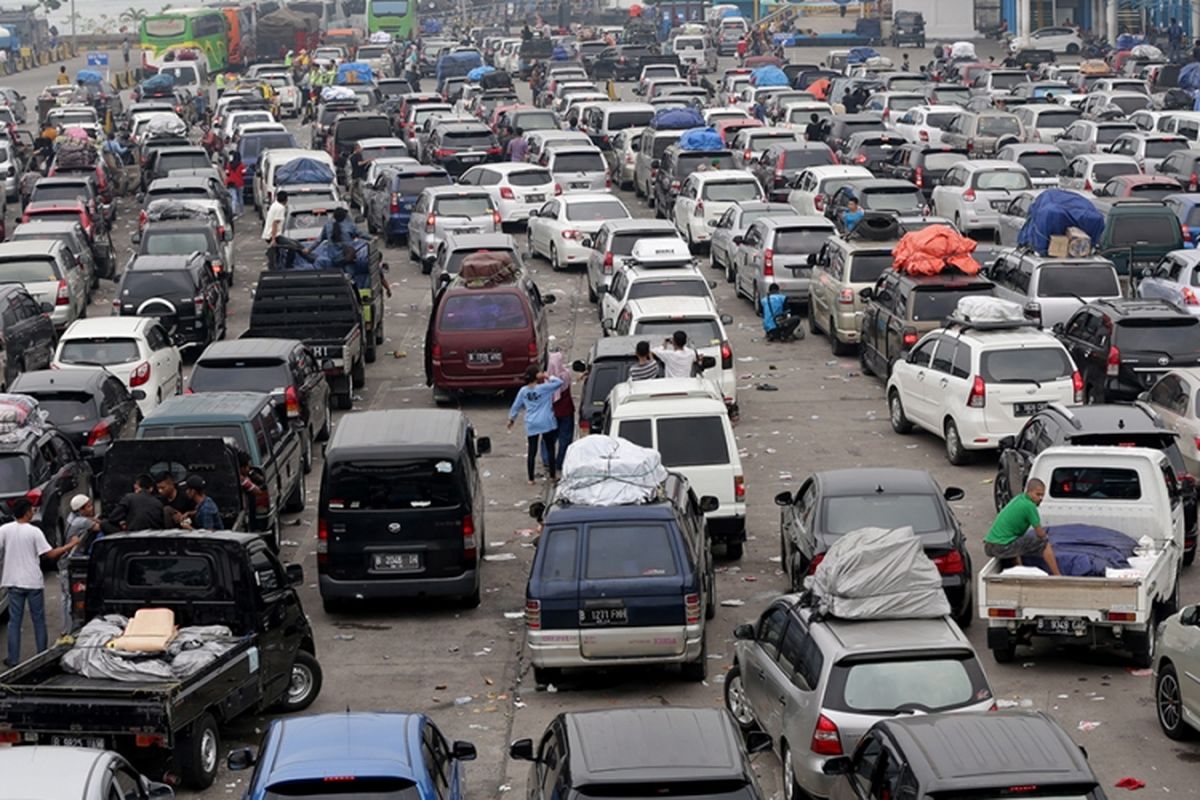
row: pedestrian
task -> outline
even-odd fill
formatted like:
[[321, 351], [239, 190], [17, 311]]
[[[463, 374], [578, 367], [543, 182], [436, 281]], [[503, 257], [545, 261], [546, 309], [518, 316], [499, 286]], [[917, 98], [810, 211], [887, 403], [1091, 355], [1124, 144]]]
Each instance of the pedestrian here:
[[60, 66], [59, 72], [56, 78], [56, 85], [61, 86], [67, 86], [71, 83], [65, 66]]
[[365, 158], [361, 142], [356, 142], [352, 152], [348, 158], [348, 162], [350, 169], [350, 201], [352, 205], [357, 205], [360, 210], [365, 210], [365, 201], [363, 197], [363, 184], [365, 180], [371, 163], [371, 159]]
[[135, 477], [131, 491], [123, 496], [114, 504], [112, 509], [106, 509], [106, 516], [102, 523], [102, 528], [107, 534], [122, 531], [135, 532], [145, 530], [156, 530], [162, 528], [163, 512], [163, 503], [154, 493], [154, 481], [148, 474], [140, 474]]
[[864, 217], [865, 213], [859, 206], [858, 200], [854, 197], [849, 197], [846, 210], [842, 212], [842, 219], [843, 233], [849, 233], [857, 224]]
[[1008, 502], [998, 514], [983, 541], [985, 556], [1003, 560], [1011, 560], [1020, 565], [1023, 556], [1041, 556], [1052, 575], [1061, 575], [1046, 532], [1041, 524], [1038, 508], [1045, 495], [1045, 484], [1039, 479], [1031, 477], [1026, 484], [1024, 492]]
[[241, 490], [249, 500], [266, 494], [265, 484], [262, 480], [261, 474], [256, 474], [252, 467], [249, 455], [244, 451], [238, 449], [239, 477]]
[[563, 386], [555, 392], [552, 402], [552, 410], [556, 424], [556, 435], [557, 457], [551, 465], [548, 459], [550, 454], [543, 450], [543, 458], [553, 469], [554, 474], [561, 475], [566, 449], [572, 443], [575, 420], [575, 408], [570, 387], [571, 375], [561, 351], [551, 352], [548, 359], [547, 375], [562, 380]]
[[229, 194], [234, 219], [240, 218], [244, 210], [245, 166], [238, 151], [233, 150], [225, 167], [225, 185]]
[[1169, 48], [1169, 54], [1172, 58], [1182, 47], [1183, 41], [1183, 29], [1178, 20], [1172, 17], [1167, 29]]
[[524, 132], [522, 128], [518, 126], [513, 133], [513, 138], [509, 141], [507, 150], [510, 162], [524, 162], [528, 153], [528, 143], [524, 136]]
[[699, 361], [699, 356], [696, 350], [688, 346], [688, 338], [686, 332], [677, 329], [671, 336], [665, 340], [662, 347], [653, 349], [652, 352], [664, 366], [664, 377], [671, 378], [692, 377], [693, 372]]
[[20, 661], [21, 637], [24, 609], [28, 606], [34, 630], [37, 652], [45, 651], [48, 645], [44, 603], [44, 581], [41, 564], [43, 558], [53, 562], [78, 545], [78, 538], [69, 539], [59, 548], [51, 548], [40, 528], [31, 523], [35, 508], [28, 498], [18, 497], [10, 506], [15, 521], [0, 526], [0, 553], [4, 556], [0, 570], [0, 585], [7, 593], [9, 615], [6, 666], [15, 667]]
[[190, 475], [185, 482], [185, 491], [188, 497], [195, 506], [195, 510], [191, 522], [191, 528], [201, 530], [223, 530], [223, 522], [216, 502], [206, 494], [206, 482], [201, 475]]
[[810, 115], [810, 122], [806, 125], [805, 132], [805, 137], [808, 142], [823, 142], [823, 128], [820, 117], [815, 112]]
[[902, 56], [902, 70], [907, 72], [911, 71], [910, 60], [910, 55], [906, 51]]
[[786, 296], [782, 293], [778, 284], [772, 283], [768, 288], [768, 294], [760, 300], [764, 333], [768, 341], [788, 341], [796, 338], [795, 333], [801, 321], [799, 316], [789, 313]]
[[122, 51], [125, 70], [128, 71], [130, 67], [131, 43], [128, 33], [123, 37], [122, 44]]
[[[90, 537], [103, 538], [100, 522], [96, 519], [94, 503], [86, 494], [76, 494], [70, 501], [71, 512], [67, 519], [65, 534], [67, 539], [77, 538], [81, 544], [87, 542], [86, 550], [94, 540]], [[63, 616], [62, 631], [59, 643], [67, 643], [75, 627], [71, 611], [71, 599], [69, 568], [70, 551], [58, 560], [58, 574], [61, 592], [61, 604]]]
[[626, 378], [630, 381], [653, 379], [661, 377], [661, 365], [652, 357], [649, 340], [643, 340], [636, 342], [635, 353], [638, 362], [631, 366]]
[[548, 466], [551, 480], [555, 479], [555, 441], [556, 425], [552, 407], [554, 395], [563, 384], [560, 378], [550, 378], [535, 365], [531, 365], [526, 369], [523, 385], [510, 408], [507, 429], [511, 430], [519, 413], [524, 410], [525, 417], [524, 422], [527, 441], [527, 476], [530, 486], [535, 484], [535, 466], [540, 444], [544, 444], [549, 455]]
[[264, 219], [264, 227], [261, 235], [263, 240], [269, 247], [269, 260], [273, 263], [278, 258], [275, 247], [276, 239], [282, 231], [286, 217], [288, 194], [285, 190], [279, 190], [275, 194]]

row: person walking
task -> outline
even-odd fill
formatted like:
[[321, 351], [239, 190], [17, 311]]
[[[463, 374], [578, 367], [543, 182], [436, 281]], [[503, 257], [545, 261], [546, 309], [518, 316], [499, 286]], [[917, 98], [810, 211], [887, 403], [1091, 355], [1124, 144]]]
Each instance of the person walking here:
[[234, 219], [240, 218], [244, 211], [244, 195], [246, 167], [242, 161], [240, 154], [237, 150], [233, 150], [230, 155], [225, 167], [225, 185], [229, 194]]
[[185, 482], [185, 491], [188, 498], [196, 505], [191, 522], [192, 529], [205, 530], [223, 530], [223, 523], [217, 503], [206, 494], [206, 482], [201, 475], [190, 475]]
[[1061, 575], [1047, 533], [1041, 524], [1038, 508], [1045, 495], [1045, 483], [1039, 479], [1031, 477], [1026, 484], [1024, 492], [1008, 502], [998, 514], [983, 541], [985, 555], [991, 558], [1014, 561], [1020, 566], [1022, 557], [1040, 555], [1052, 575]]
[[71, 82], [65, 66], [60, 66], [59, 72], [56, 78], [56, 85], [61, 86], [68, 86]]
[[51, 548], [40, 528], [31, 523], [35, 507], [26, 497], [20, 497], [12, 502], [11, 509], [15, 520], [0, 526], [0, 553], [4, 557], [0, 571], [0, 584], [7, 592], [9, 612], [6, 666], [13, 667], [20, 663], [21, 634], [25, 607], [28, 606], [33, 627], [37, 652], [45, 651], [48, 645], [44, 603], [44, 580], [40, 563], [43, 558], [54, 561], [72, 550], [79, 542], [78, 538], [69, 539], [59, 548]]
[[543, 459], [556, 475], [561, 475], [566, 450], [573, 440], [576, 410], [571, 391], [571, 373], [565, 362], [564, 354], [559, 351], [550, 353], [546, 372], [549, 377], [561, 379], [563, 386], [553, 394], [552, 409], [556, 424], [556, 434], [557, 456], [551, 464], [549, 454], [543, 450]]
[[122, 51], [125, 70], [128, 72], [130, 68], [131, 42], [127, 33], [123, 38], [122, 43]]
[[535, 465], [540, 443], [544, 443], [548, 454], [547, 464], [551, 480], [555, 479], [555, 436], [557, 428], [552, 406], [555, 393], [562, 385], [561, 378], [549, 377], [535, 365], [529, 365], [524, 376], [524, 385], [519, 391], [510, 409], [506, 429], [511, 430], [518, 415], [523, 409], [525, 416], [524, 422], [527, 439], [527, 476], [530, 486], [535, 484]]
[[513, 130], [513, 136], [508, 143], [507, 148], [507, 153], [511, 162], [525, 162], [528, 152], [528, 143], [524, 136], [524, 132], [522, 128], [518, 126]]
[[[77, 494], [70, 501], [71, 512], [68, 516], [65, 533], [67, 539], [76, 538], [82, 543], [94, 535], [99, 534], [96, 538], [101, 538], [103, 534], [100, 523], [95, 516], [95, 508], [91, 498], [84, 494]], [[69, 565], [71, 551], [59, 558], [57, 563], [61, 594], [61, 604], [63, 616], [62, 631], [59, 643], [67, 643], [75, 628], [71, 610], [72, 600], [70, 588]]]

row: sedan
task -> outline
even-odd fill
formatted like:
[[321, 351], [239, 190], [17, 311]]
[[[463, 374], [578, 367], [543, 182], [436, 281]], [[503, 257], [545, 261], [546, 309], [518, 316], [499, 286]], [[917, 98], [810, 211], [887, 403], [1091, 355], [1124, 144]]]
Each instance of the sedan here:
[[1190, 604], [1161, 624], [1154, 652], [1154, 700], [1159, 724], [1165, 735], [1174, 740], [1192, 739], [1200, 728], [1200, 683], [1194, 677], [1200, 673], [1200, 606]]
[[591, 251], [583, 242], [595, 235], [606, 220], [627, 219], [633, 217], [623, 202], [612, 194], [599, 192], [575, 192], [546, 202], [540, 209], [530, 213], [527, 226], [530, 254], [543, 256], [549, 260], [553, 269], [559, 270], [575, 264], [586, 264]]

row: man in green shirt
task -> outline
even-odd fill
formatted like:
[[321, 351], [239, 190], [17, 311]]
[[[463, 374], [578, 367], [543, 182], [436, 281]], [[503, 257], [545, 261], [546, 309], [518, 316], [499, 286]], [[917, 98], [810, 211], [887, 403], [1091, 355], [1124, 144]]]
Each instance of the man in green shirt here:
[[1037, 478], [1031, 478], [1026, 485], [1025, 492], [1012, 499], [999, 513], [984, 540], [984, 551], [987, 556], [1000, 559], [1011, 559], [1020, 565], [1022, 556], [1031, 555], [1040, 555], [1053, 575], [1061, 575], [1046, 533], [1041, 524], [1038, 508], [1045, 495], [1045, 484]]

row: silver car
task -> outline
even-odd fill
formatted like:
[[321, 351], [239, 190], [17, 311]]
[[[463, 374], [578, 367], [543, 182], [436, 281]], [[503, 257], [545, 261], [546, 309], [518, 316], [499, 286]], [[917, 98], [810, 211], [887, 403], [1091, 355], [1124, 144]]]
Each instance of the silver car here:
[[525, 268], [517, 244], [511, 235], [498, 232], [487, 234], [458, 234], [454, 232], [447, 232], [430, 269], [431, 297], [435, 297], [442, 284], [447, 282], [460, 272], [463, 260], [468, 256], [482, 251], [507, 254], [513, 261], [515, 268], [520, 272], [524, 272]]
[[1133, 279], [1137, 281], [1134, 295], [1139, 298], [1156, 298], [1168, 300], [1193, 315], [1200, 315], [1200, 272], [1200, 250], [1189, 249], [1171, 251], [1152, 269], [1143, 270], [1141, 275], [1134, 275]]
[[1200, 606], [1188, 605], [1160, 625], [1154, 653], [1154, 696], [1159, 724], [1165, 735], [1174, 740], [1191, 739], [1200, 729], [1200, 684], [1195, 677], [1200, 674]]
[[633, 127], [616, 132], [612, 138], [612, 145], [610, 150], [606, 151], [610, 172], [620, 189], [627, 190], [632, 187], [638, 146], [646, 129], [642, 127]]
[[755, 220], [768, 216], [794, 216], [796, 211], [789, 203], [770, 203], [759, 201], [747, 201], [739, 203], [728, 209], [715, 224], [710, 240], [711, 266], [724, 271], [727, 282], [732, 282], [734, 258], [738, 246], [734, 241], [734, 237], [741, 237]]
[[827, 797], [835, 780], [822, 772], [826, 759], [853, 753], [859, 740], [876, 721], [900, 714], [986, 711], [994, 707], [992, 689], [969, 641], [950, 618], [845, 622], [829, 619], [815, 619], [811, 609], [800, 607], [799, 595], [785, 595], [774, 602], [754, 624], [739, 624], [733, 632], [736, 640], [734, 662], [725, 679], [725, 704], [744, 731], [758, 726], [774, 740], [784, 770], [784, 797], [810, 796]]
[[31, 746], [6, 748], [0, 752], [0, 774], [4, 774], [4, 785], [0, 797], [5, 799], [36, 796], [48, 800], [111, 800], [115, 798], [141, 798], [145, 800], [174, 800], [174, 790], [167, 785], [149, 780], [135, 769], [126, 758], [116, 752], [80, 746], [56, 746], [43, 744]]
[[734, 292], [751, 300], [756, 313], [761, 313], [760, 299], [766, 296], [771, 285], [777, 285], [787, 298], [788, 304], [795, 312], [808, 304], [812, 265], [808, 257], [818, 253], [828, 238], [836, 235], [834, 225], [825, 217], [792, 215], [760, 218], [752, 223], [738, 244], [734, 259]]
[[636, 196], [647, 198], [649, 206], [653, 208], [653, 184], [661, 158], [669, 145], [678, 141], [680, 135], [678, 131], [662, 131], [646, 128], [638, 143], [634, 168], [633, 187]]
[[60, 333], [74, 321], [86, 315], [88, 302], [89, 278], [81, 262], [76, 259], [62, 242], [48, 239], [0, 243], [0, 283], [21, 283], [34, 299], [53, 308], [49, 315], [56, 329]]
[[564, 193], [579, 191], [607, 191], [611, 184], [605, 159], [601, 150], [594, 146], [554, 146], [547, 148], [544, 158], [544, 164], [554, 177], [556, 182]]
[[22, 164], [15, 154], [13, 144], [10, 140], [0, 140], [0, 175], [3, 175], [5, 193], [8, 200], [13, 201], [18, 198], [20, 178], [23, 172]]
[[413, 207], [408, 227], [408, 247], [410, 258], [421, 264], [424, 272], [428, 273], [447, 232], [463, 234], [501, 233], [501, 218], [488, 191], [481, 188], [470, 188], [456, 185], [424, 188]]

